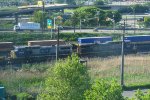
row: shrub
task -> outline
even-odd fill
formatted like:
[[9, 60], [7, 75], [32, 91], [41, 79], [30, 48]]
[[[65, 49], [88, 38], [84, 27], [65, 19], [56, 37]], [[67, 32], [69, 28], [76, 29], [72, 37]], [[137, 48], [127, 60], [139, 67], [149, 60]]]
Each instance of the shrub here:
[[150, 26], [150, 17], [144, 17], [144, 24], [147, 28], [148, 27]]
[[104, 5], [104, 1], [102, 0], [97, 0], [93, 3], [96, 5]]
[[34, 100], [32, 96], [29, 94], [24, 92], [22, 93], [17, 94], [17, 100]]
[[131, 7], [134, 11], [135, 9], [135, 13], [144, 13], [148, 11], [149, 9], [149, 7], [144, 5], [138, 4], [131, 6]]
[[96, 99], [101, 100], [124, 100], [123, 96], [122, 95], [122, 89], [115, 81], [109, 82], [108, 82], [104, 80], [96, 80], [92, 85], [91, 89], [86, 91], [85, 94], [85, 96], [86, 100], [98, 100]]
[[85, 90], [87, 90], [89, 86], [89, 75], [88, 75], [86, 66], [85, 66], [79, 62], [79, 58], [75, 55], [71, 55], [73, 56], [69, 57], [65, 60], [58, 61], [54, 67], [55, 68], [49, 69], [49, 73], [50, 73], [45, 82], [45, 87], [43, 89], [42, 93], [40, 94], [38, 99], [41, 100], [82, 100], [84, 99], [84, 95]]
[[150, 89], [145, 95], [141, 90], [137, 90], [135, 94], [135, 98], [127, 99], [130, 100], [150, 100]]
[[134, 10], [130, 7], [125, 7], [118, 10], [120, 13], [132, 13], [133, 11]]

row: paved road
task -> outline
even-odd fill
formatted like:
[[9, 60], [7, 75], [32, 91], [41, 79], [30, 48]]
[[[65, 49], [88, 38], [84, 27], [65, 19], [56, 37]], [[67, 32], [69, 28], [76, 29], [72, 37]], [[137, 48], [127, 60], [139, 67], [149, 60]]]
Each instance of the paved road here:
[[[83, 33], [85, 32], [86, 33], [121, 33], [124, 31], [122, 30], [109, 30], [99, 29], [98, 32], [93, 32], [93, 29], [83, 29], [79, 30], [81, 29], [76, 29], [75, 33], [76, 32], [77, 32], [81, 33], [79, 32]], [[148, 30], [135, 30], [135, 32], [140, 33], [150, 33], [150, 31]], [[71, 32], [74, 32], [74, 30], [63, 30], [60, 32], [69, 32], [67, 33]], [[126, 33], [134, 33], [134, 30], [126, 30]]]
[[[134, 95], [136, 91], [137, 90], [126, 90], [128, 91], [124, 91], [123, 94], [124, 97], [129, 97], [130, 98], [134, 97]], [[147, 89], [142, 89], [142, 92], [145, 93], [149, 90]]]
[[[102, 29], [99, 29], [98, 32], [94, 32], [93, 29], [83, 29], [79, 30], [81, 29], [76, 29], [75, 32], [82, 33], [109, 33], [107, 34], [112, 33], [123, 33], [123, 30], [108, 30], [104, 29], [106, 30]], [[150, 33], [150, 30], [135, 30], [135, 33]], [[59, 32], [66, 33], [72, 33], [75, 31], [73, 30], [62, 30]], [[1, 29], [0, 33], [12, 33], [10, 32], [14, 33], [14, 31], [9, 31], [11, 30], [6, 31], [8, 30], [4, 31], [5, 30], [2, 31]], [[134, 33], [134, 30], [127, 30], [124, 32], [129, 34], [131, 33]], [[41, 31], [37, 31], [37, 33], [41, 33]], [[25, 33], [23, 31], [19, 33]], [[45, 31], [46, 33], [48, 32], [46, 31]], [[50, 31], [49, 30], [49, 32], [50, 32]]]

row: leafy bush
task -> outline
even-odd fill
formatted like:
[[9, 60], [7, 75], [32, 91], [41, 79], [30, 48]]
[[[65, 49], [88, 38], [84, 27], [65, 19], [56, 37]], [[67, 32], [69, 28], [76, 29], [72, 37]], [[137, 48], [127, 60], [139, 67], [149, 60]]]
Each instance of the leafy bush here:
[[131, 7], [125, 7], [118, 10], [120, 13], [132, 13], [133, 11]]
[[97, 0], [93, 3], [96, 5], [104, 5], [104, 1], [102, 0]]
[[150, 100], [150, 89], [145, 95], [141, 90], [137, 90], [135, 94], [135, 97], [130, 99], [127, 100]]
[[29, 94], [24, 92], [22, 93], [17, 94], [17, 100], [34, 100], [32, 96]]
[[85, 94], [86, 100], [98, 100], [96, 99], [101, 100], [124, 100], [123, 96], [122, 95], [122, 89], [115, 81], [109, 82], [102, 80], [96, 80], [92, 85], [91, 89], [86, 91]]
[[147, 28], [148, 27], [150, 26], [150, 17], [144, 17], [144, 24]]
[[136, 4], [134, 5], [130, 5], [132, 6], [122, 8], [118, 10], [120, 13], [133, 13], [135, 9], [135, 13], [143, 13], [148, 12], [149, 8], [149, 6], [147, 5]]
[[135, 10], [135, 13], [144, 13], [148, 11], [149, 9], [149, 7], [145, 5], [137, 4], [130, 7], [134, 10]]
[[84, 95], [85, 90], [87, 90], [89, 86], [89, 75], [88, 75], [86, 66], [85, 66], [79, 62], [79, 58], [75, 55], [73, 55], [64, 60], [58, 61], [54, 67], [55, 68], [49, 69], [49, 73], [50, 73], [45, 82], [45, 86], [42, 91], [42, 94], [40, 94], [38, 99], [41, 100], [82, 100], [84, 99]]

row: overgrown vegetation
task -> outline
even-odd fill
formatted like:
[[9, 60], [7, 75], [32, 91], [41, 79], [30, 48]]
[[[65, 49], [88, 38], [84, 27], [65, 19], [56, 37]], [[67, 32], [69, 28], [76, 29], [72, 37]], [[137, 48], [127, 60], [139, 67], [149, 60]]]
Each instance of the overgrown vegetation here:
[[[42, 28], [46, 28], [47, 24], [48, 14], [47, 12], [43, 12], [39, 10], [40, 11], [35, 11], [32, 18], [31, 17], [31, 21], [35, 22], [40, 23], [41, 27]], [[43, 22], [44, 22], [44, 23], [43, 24]]]
[[119, 12], [122, 13], [133, 13], [131, 14], [138, 13], [144, 13], [148, 12], [149, 8], [149, 4], [148, 3], [144, 5], [143, 4], [139, 4], [131, 5], [130, 6], [119, 9]]
[[72, 56], [67, 58], [66, 60], [58, 61], [52, 69], [49, 69], [49, 74], [47, 78], [46, 79], [45, 86], [43, 88], [42, 93], [39, 97], [38, 99], [43, 100], [51, 100], [49, 99], [56, 100], [82, 100], [84, 99], [84, 95], [83, 95], [86, 89], [87, 90], [89, 88], [90, 76], [89, 78], [87, 67], [83, 65], [79, 62], [79, 58], [77, 56], [73, 55]]
[[8, 29], [6, 30], [11, 30], [13, 27], [14, 26], [13, 21], [5, 21], [1, 20], [0, 23], [0, 29], [4, 30]]
[[76, 8], [78, 9], [74, 10], [74, 13], [71, 19], [72, 24], [70, 25], [74, 25], [73, 24], [77, 26], [78, 25], [79, 25], [81, 19], [82, 23], [82, 26], [90, 27], [97, 26], [100, 24], [102, 26], [112, 26], [113, 21], [113, 19], [116, 23], [120, 21], [122, 17], [120, 13], [118, 11], [108, 10], [103, 10], [98, 8], [94, 6], [92, 8], [92, 6], [90, 7], [84, 7]]
[[114, 81], [108, 83], [108, 81], [104, 80], [96, 80], [92, 85], [90, 89], [85, 92], [85, 94], [86, 100], [98, 100], [96, 99], [103, 100], [124, 100], [124, 99], [122, 95], [122, 90], [121, 86], [120, 86]]
[[[64, 99], [70, 100], [69, 98], [81, 97], [83, 93], [82, 97], [86, 99], [86, 100], [90, 100], [96, 98], [108, 98], [105, 100], [121, 100], [115, 98], [122, 98], [122, 90], [120, 86], [118, 84], [120, 80], [120, 58], [118, 57], [99, 58], [95, 58], [87, 59], [88, 67], [86, 67], [83, 65], [79, 63], [79, 58], [75, 57], [76, 58], [69, 58], [66, 60], [62, 60], [56, 64], [52, 62], [48, 63], [34, 64], [26, 64], [21, 67], [20, 66], [18, 70], [11, 69], [14, 67], [12, 66], [7, 66], [5, 70], [0, 69], [0, 83], [4, 86], [5, 86], [7, 93], [11, 95], [16, 95], [16, 97], [21, 98], [32, 98], [32, 96], [37, 97], [35, 96], [42, 92], [43, 91], [40, 97], [44, 97], [43, 100], [48, 100], [46, 99], [44, 98], [49, 98], [50, 97], [54, 98], [54, 96], [59, 97], [65, 96]], [[150, 59], [149, 55], [132, 55], [128, 56], [125, 56], [125, 85], [130, 88], [138, 86], [146, 86], [148, 85], [150, 81], [149, 76], [150, 72], [149, 67], [149, 59]], [[143, 94], [139, 97], [141, 98], [145, 98], [150, 94]], [[47, 91], [50, 95], [48, 96], [44, 96], [48, 94], [47, 93]], [[90, 82], [86, 80], [91, 79]], [[137, 99], [131, 99], [134, 100], [139, 100]], [[114, 79], [117, 81], [112, 81]], [[46, 79], [46, 82], [43, 81]], [[142, 100], [146, 100], [144, 99], [139, 99]], [[48, 73], [47, 69], [49, 69]], [[81, 90], [82, 92], [78, 92]], [[80, 95], [77, 94], [80, 93]], [[97, 81], [94, 80], [96, 79]], [[52, 94], [54, 93], [55, 95]], [[83, 91], [84, 90], [84, 94]]]
[[149, 27], [150, 25], [150, 17], [144, 17], [144, 23], [145, 27]]
[[11, 11], [15, 12], [18, 11], [18, 8], [16, 7], [2, 7], [1, 9], [0, 7], [0, 11], [10, 11], [13, 12]]
[[[36, 40], [46, 40], [55, 39], [57, 38], [56, 34], [53, 33], [53, 37], [51, 39], [51, 33], [46, 34], [42, 34], [38, 33], [37, 34], [31, 33], [24, 33], [26, 34], [22, 33], [24, 34], [20, 33], [1, 33], [0, 36], [0, 41], [3, 42], [12, 42], [16, 45], [27, 45], [27, 41]], [[111, 34], [96, 34], [90, 33], [92, 34], [88, 33], [81, 33], [83, 34], [77, 33], [61, 33], [60, 35], [60, 39], [62, 39], [66, 41], [76, 41], [77, 43], [77, 39], [80, 37], [87, 37], [102, 36], [111, 36]], [[119, 39], [121, 35], [122, 34], [113, 34], [112, 36], [115, 40], [119, 40]]]
[[[132, 88], [132, 87], [136, 87], [141, 86], [141, 87], [148, 86], [149, 82], [150, 82], [149, 77], [150, 72], [149, 67], [149, 59], [150, 59], [149, 55], [127, 55], [129, 56], [125, 56], [125, 65], [124, 69], [125, 83], [126, 86]], [[113, 78], [120, 82], [120, 72], [121, 58], [119, 57], [110, 57], [108, 58], [98, 58], [88, 59], [88, 63], [89, 69], [90, 74], [93, 79], [97, 78], [101, 78], [111, 80]]]
[[[31, 32], [31, 33], [29, 32], [23, 33], [19, 32], [21, 33], [1, 33], [0, 36], [0, 42], [13, 42], [15, 46], [16, 45], [27, 45], [27, 41], [36, 40], [45, 40], [56, 39], [57, 37], [57, 36], [54, 32], [53, 35], [52, 39], [51, 37], [51, 33], [46, 33], [42, 34], [40, 33], [36, 33], [36, 34]], [[122, 39], [120, 38], [122, 34], [118, 33], [95, 33], [97, 34], [91, 33], [81, 33], [83, 34], [79, 33], [60, 33], [60, 39], [62, 39], [66, 41], [77, 42], [77, 40], [80, 36], [80, 38], [83, 37], [87, 37], [102, 36], [112, 36], [113, 40], [116, 41]], [[136, 33], [136, 35], [149, 35], [149, 33], [145, 34], [147, 33]], [[134, 35], [133, 33], [131, 34], [127, 34], [130, 35]]]
[[[48, 68], [52, 66], [53, 66], [53, 62], [48, 62], [50, 63], [31, 64], [26, 64], [20, 65], [19, 64], [18, 69], [16, 65], [14, 66], [6, 66], [5, 69], [0, 69], [0, 84], [2, 84], [6, 89], [7, 95], [5, 95], [9, 98], [11, 98], [12, 95], [13, 97], [13, 95], [17, 97], [18, 96], [24, 96], [22, 97], [26, 96], [28, 97], [27, 94], [28, 94], [35, 96], [39, 93], [40, 89], [40, 88], [42, 85], [42, 83], [44, 80], [46, 73], [45, 73]], [[26, 95], [23, 93], [27, 93]], [[27, 99], [23, 99], [23, 100], [25, 100]], [[22, 99], [18, 99], [21, 100], [22, 100]]]
[[138, 89], [135, 94], [135, 97], [134, 97], [130, 99], [127, 100], [150, 100], [150, 90], [148, 90], [148, 92], [144, 94], [141, 90]]

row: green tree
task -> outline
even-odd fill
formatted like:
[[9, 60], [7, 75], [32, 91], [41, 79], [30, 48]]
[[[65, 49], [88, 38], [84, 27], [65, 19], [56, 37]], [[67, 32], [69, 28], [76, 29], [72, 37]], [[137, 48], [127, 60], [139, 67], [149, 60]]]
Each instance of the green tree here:
[[86, 91], [85, 94], [85, 96], [86, 100], [124, 100], [124, 99], [122, 95], [122, 88], [115, 82], [116, 81], [108, 82], [104, 80], [96, 80], [92, 85], [91, 89]]
[[150, 6], [150, 2], [146, 2], [144, 5], [144, 6], [148, 6], [149, 7]]
[[57, 3], [64, 3], [64, 0], [56, 0]]
[[72, 4], [76, 4], [75, 1], [77, 0], [56, 0], [57, 3], [63, 3]]
[[81, 8], [77, 8], [74, 12], [73, 18], [76, 19], [73, 23], [75, 22], [76, 23], [79, 25], [81, 19], [82, 21], [82, 25], [87, 26], [88, 25], [89, 26], [93, 26], [97, 25], [98, 22], [96, 18], [101, 16], [96, 14], [98, 13], [97, 12], [101, 13], [101, 15], [104, 11], [96, 7], [79, 7]]
[[48, 17], [46, 12], [40, 11], [35, 11], [32, 18], [31, 17], [31, 21], [33, 21], [39, 23], [40, 23], [41, 27], [43, 27], [43, 25], [45, 29], [47, 25], [47, 21]]
[[97, 0], [93, 3], [96, 5], [104, 5], [104, 1], [102, 0]]
[[145, 27], [149, 27], [150, 25], [150, 17], [144, 17], [144, 23]]
[[[74, 13], [73, 18], [75, 19], [72, 23], [79, 25], [80, 20], [82, 20], [82, 25], [87, 26], [95, 26], [99, 24], [102, 25], [107, 25], [111, 24], [111, 21], [107, 22], [109, 21], [106, 21], [106, 20], [108, 17], [115, 20], [115, 22], [119, 22], [120, 21], [122, 17], [120, 13], [117, 11], [107, 10], [109, 11], [102, 10], [96, 7], [81, 7], [77, 9], [74, 11]], [[113, 17], [114, 14], [114, 19]]]
[[115, 23], [120, 21], [122, 18], [121, 14], [117, 11], [108, 10], [107, 12], [106, 10], [105, 16], [110, 18], [114, 20], [115, 22]]
[[58, 61], [55, 66], [51, 69], [49, 69], [49, 73], [50, 73], [46, 79], [45, 84], [45, 88], [44, 86], [43, 91], [41, 95], [40, 93], [39, 100], [82, 100], [84, 99], [84, 95], [85, 90], [87, 90], [89, 86], [89, 81], [90, 79], [87, 70], [86, 66], [85, 66], [79, 62], [79, 58], [75, 55], [71, 55], [73, 56], [69, 57], [65, 60]]
[[149, 7], [144, 5], [138, 4], [134, 5], [131, 6], [131, 7], [134, 12], [135, 9], [135, 13], [143, 13], [148, 11], [149, 9]]
[[133, 9], [130, 5], [130, 7], [124, 7], [119, 9], [118, 12], [121, 13], [133, 13]]

